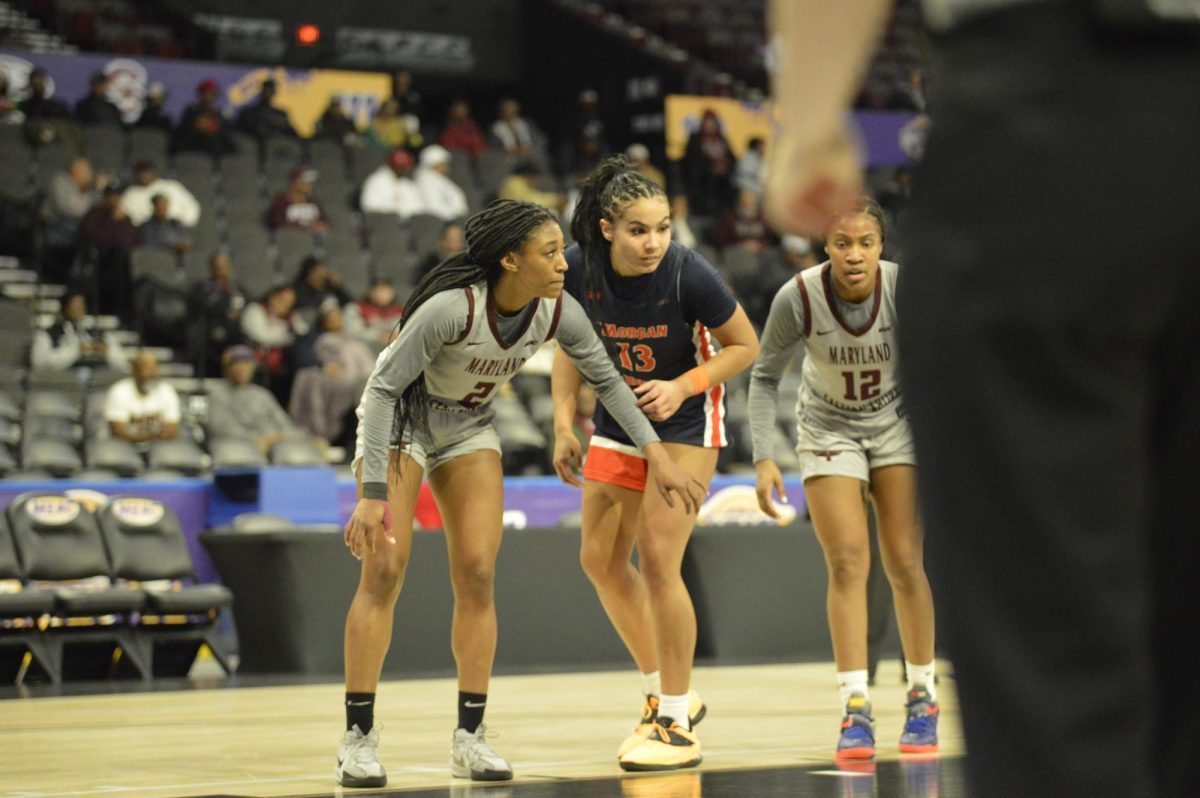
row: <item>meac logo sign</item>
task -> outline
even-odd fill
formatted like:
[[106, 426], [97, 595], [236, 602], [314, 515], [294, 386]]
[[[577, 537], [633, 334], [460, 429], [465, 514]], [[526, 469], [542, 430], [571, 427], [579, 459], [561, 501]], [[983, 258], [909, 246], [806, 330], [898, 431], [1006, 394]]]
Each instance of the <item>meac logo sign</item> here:
[[81, 507], [79, 503], [71, 499], [61, 496], [41, 496], [29, 500], [25, 506], [25, 510], [32, 520], [39, 524], [46, 526], [63, 526], [73, 521], [80, 515]]
[[112, 501], [111, 513], [115, 519], [126, 526], [141, 527], [151, 526], [161, 521], [165, 514], [163, 504], [155, 500], [139, 498], [123, 498]]
[[778, 520], [770, 518], [759, 509], [755, 487], [751, 485], [732, 485], [716, 491], [702, 506], [697, 517], [697, 523], [706, 526], [787, 525], [794, 521], [797, 515], [796, 508], [777, 501], [776, 507], [780, 515]]

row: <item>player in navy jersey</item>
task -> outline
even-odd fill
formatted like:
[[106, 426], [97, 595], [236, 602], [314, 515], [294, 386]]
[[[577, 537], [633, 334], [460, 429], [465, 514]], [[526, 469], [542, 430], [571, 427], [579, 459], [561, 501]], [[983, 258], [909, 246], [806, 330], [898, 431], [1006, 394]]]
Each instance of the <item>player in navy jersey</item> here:
[[[719, 448], [726, 445], [722, 383], [751, 365], [759, 349], [753, 328], [711, 264], [692, 251], [671, 242], [669, 201], [661, 188], [634, 169], [622, 155], [605, 160], [583, 183], [570, 230], [577, 244], [566, 252], [570, 268], [566, 289], [584, 304], [614, 364], [631, 386], [674, 461], [707, 486], [714, 472]], [[679, 570], [696, 515], [682, 506], [669, 507], [659, 499], [645, 461], [606, 410], [598, 408], [581, 483], [576, 471], [582, 449], [572, 430], [579, 375], [560, 352], [552, 369], [556, 438], [554, 462], [561, 480], [583, 488], [581, 560], [606, 612], [641, 670], [646, 698], [642, 721], [618, 749], [619, 764], [626, 770], [662, 770], [694, 766], [701, 761], [700, 745], [691, 727], [705, 712], [689, 683], [697, 633], [694, 610]], [[639, 553], [639, 569], [630, 562], [635, 544]]]
[[829, 572], [827, 611], [841, 695], [845, 710], [836, 753], [838, 759], [869, 759], [875, 755], [874, 727], [868, 693], [868, 622], [867, 593], [870, 551], [866, 499], [875, 505], [882, 564], [892, 588], [909, 683], [906, 723], [899, 742], [902, 753], [936, 752], [938, 707], [934, 682], [934, 611], [930, 587], [923, 566], [923, 535], [916, 508], [916, 475], [912, 436], [904, 414], [896, 358], [895, 289], [899, 266], [881, 259], [885, 232], [883, 211], [871, 200], [862, 200], [855, 209], [836, 218], [824, 233], [829, 260], [800, 273], [777, 291], [764, 329], [762, 350], [752, 372], [749, 398], [759, 505], [766, 514], [779, 518], [770, 491], [784, 498], [782, 477], [772, 454], [779, 380], [798, 343], [806, 350], [797, 405], [800, 470], [808, 506]]
[[444, 522], [455, 602], [451, 638], [458, 674], [458, 725], [452, 740], [450, 767], [454, 776], [479, 780], [511, 780], [511, 766], [486, 743], [483, 718], [497, 635], [492, 580], [502, 531], [503, 489], [499, 439], [492, 425], [491, 398], [545, 340], [555, 337], [649, 461], [660, 501], [693, 514], [703, 500], [704, 486], [673, 461], [604, 351], [579, 303], [561, 291], [566, 264], [561, 226], [547, 210], [533, 203], [499, 200], [466, 222], [467, 250], [438, 265], [420, 281], [408, 301], [394, 340], [379, 356], [360, 403], [355, 465], [359, 472], [360, 498], [345, 531], [346, 546], [363, 562], [359, 585], [347, 618], [345, 639], [347, 723], [334, 775], [344, 787], [380, 787], [387, 779], [377, 754], [379, 739], [373, 716], [376, 689], [392, 633], [392, 619], [411, 548], [413, 513], [422, 477], [427, 473]]

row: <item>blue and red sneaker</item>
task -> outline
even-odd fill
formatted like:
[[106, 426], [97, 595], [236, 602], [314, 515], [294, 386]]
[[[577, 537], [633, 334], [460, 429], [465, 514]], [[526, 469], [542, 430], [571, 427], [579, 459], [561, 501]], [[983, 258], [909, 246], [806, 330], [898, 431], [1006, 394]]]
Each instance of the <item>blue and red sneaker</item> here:
[[932, 698], [924, 686], [918, 686], [907, 693], [907, 718], [900, 740], [899, 750], [904, 753], [935, 753], [938, 749], [937, 725], [939, 712], [938, 704]]
[[872, 759], [875, 755], [874, 721], [871, 715], [871, 705], [865, 696], [856, 693], [849, 698], [846, 705], [846, 713], [841, 726], [841, 732], [837, 745], [836, 760], [861, 760]]

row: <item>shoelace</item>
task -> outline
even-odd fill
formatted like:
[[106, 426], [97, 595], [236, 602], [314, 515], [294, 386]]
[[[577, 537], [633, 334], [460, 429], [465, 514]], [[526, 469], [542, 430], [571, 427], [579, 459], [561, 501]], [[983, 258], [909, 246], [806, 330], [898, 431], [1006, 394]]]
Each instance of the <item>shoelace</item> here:
[[924, 735], [932, 733], [934, 724], [933, 715], [926, 712], [922, 714], [910, 714], [905, 725], [905, 731], [917, 735]]

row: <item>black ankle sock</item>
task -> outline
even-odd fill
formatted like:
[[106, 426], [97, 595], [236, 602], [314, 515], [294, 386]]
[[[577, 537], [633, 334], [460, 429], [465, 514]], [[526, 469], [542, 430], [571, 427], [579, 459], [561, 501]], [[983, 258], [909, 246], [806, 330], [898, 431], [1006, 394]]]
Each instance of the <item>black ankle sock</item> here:
[[365, 736], [373, 727], [373, 712], [375, 700], [375, 693], [363, 693], [345, 692], [346, 727], [349, 732], [356, 724], [360, 730]]
[[467, 692], [458, 691], [458, 728], [464, 729], [469, 732], [474, 733], [482, 722], [486, 706], [487, 695]]

